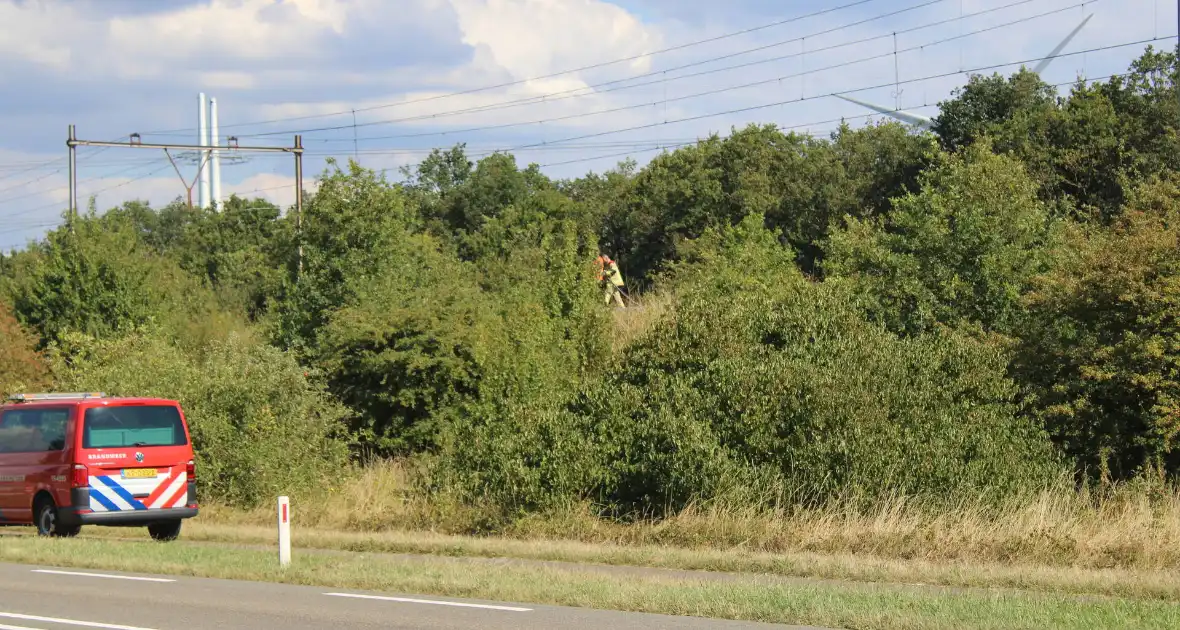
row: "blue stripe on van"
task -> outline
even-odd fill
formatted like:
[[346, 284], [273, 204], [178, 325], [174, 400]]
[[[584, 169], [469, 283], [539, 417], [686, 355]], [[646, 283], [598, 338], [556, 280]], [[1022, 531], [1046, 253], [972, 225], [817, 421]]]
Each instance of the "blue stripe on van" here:
[[130, 505], [134, 510], [147, 510], [146, 506], [138, 500], [128, 491], [116, 482], [109, 476], [101, 476], [96, 478], [105, 485], [113, 490], [116, 494]]
[[104, 507], [108, 511], [120, 511], [121, 509], [113, 502], [96, 489], [91, 488], [89, 492], [91, 501], [95, 501]]

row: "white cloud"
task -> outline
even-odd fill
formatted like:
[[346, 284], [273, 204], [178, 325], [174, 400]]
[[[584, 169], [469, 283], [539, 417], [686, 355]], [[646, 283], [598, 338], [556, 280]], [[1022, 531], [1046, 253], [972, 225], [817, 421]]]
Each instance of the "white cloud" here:
[[237, 71], [212, 71], [200, 73], [198, 81], [206, 89], [216, 89], [220, 88], [241, 90], [254, 88], [257, 84], [256, 76], [247, 72]]
[[[663, 47], [663, 35], [618, 6], [599, 0], [449, 0], [457, 15], [463, 42], [475, 48], [471, 62], [450, 71], [442, 82], [446, 89], [405, 91], [350, 101], [291, 102], [261, 105], [260, 118], [304, 117], [361, 110], [359, 123], [391, 119], [417, 126], [467, 127], [525, 123], [546, 118], [569, 117], [562, 125], [572, 127], [595, 126], [599, 121], [579, 118], [584, 114], [617, 107], [634, 100], [629, 94], [595, 94], [582, 72], [536, 79], [532, 78], [646, 53]], [[651, 69], [651, 57], [643, 57], [611, 68], [633, 74]], [[525, 107], [483, 110], [462, 115], [448, 115], [452, 112], [499, 105], [511, 101], [536, 98]], [[500, 88], [457, 94], [473, 87], [516, 82]], [[555, 93], [567, 97], [551, 103], [539, 97]], [[379, 128], [366, 131], [370, 135], [383, 135]], [[611, 118], [616, 123], [626, 114], [617, 114]], [[510, 81], [498, 80], [502, 71]], [[334, 124], [348, 124], [341, 117]]]
[[210, 51], [244, 60], [270, 59], [295, 52], [306, 46], [307, 41], [326, 31], [341, 33], [344, 28], [350, 3], [327, 0], [290, 0], [280, 3], [269, 0], [212, 0], [209, 4], [192, 6], [173, 12], [142, 15], [111, 19], [106, 23], [109, 48], [123, 64], [141, 63], [151, 68], [162, 68], [164, 59], [182, 58]]
[[[662, 37], [658, 29], [651, 28], [621, 7], [601, 0], [450, 0], [458, 16], [464, 42], [478, 49], [484, 49], [496, 63], [520, 79], [647, 53], [662, 47]], [[650, 57], [643, 57], [628, 64], [633, 71], [644, 71], [650, 66]]]
[[22, 5], [7, 1], [0, 3], [0, 24], [4, 25], [4, 36], [0, 38], [0, 56], [10, 59], [20, 58], [58, 70], [68, 69], [72, 59], [71, 51], [64, 38], [50, 36], [59, 20], [64, 18], [71, 21], [77, 18], [73, 9], [50, 3], [33, 2]]
[[[214, 0], [169, 11], [112, 17], [103, 12], [100, 4], [90, 5], [45, 1], [18, 3], [13, 0], [0, 1], [0, 23], [20, 27], [7, 29], [0, 43], [0, 51], [11, 58], [20, 59], [60, 71], [90, 71], [130, 79], [142, 79], [175, 74], [177, 62], [215, 62], [227, 59], [246, 61], [307, 59], [315, 54], [315, 43], [324, 36], [345, 33], [351, 15], [391, 4], [380, 0]], [[386, 11], [383, 18], [395, 23], [398, 11]], [[409, 0], [432, 5], [437, 0]], [[234, 79], [235, 86], [244, 83], [240, 76]]]

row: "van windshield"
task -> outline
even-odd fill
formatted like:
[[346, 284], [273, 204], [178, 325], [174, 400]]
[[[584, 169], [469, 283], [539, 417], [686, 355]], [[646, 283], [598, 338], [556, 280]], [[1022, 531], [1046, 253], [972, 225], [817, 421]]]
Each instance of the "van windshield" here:
[[169, 446], [185, 445], [187, 440], [179, 412], [174, 406], [160, 405], [150, 406], [111, 406], [86, 409], [84, 419], [83, 448], [102, 448]]

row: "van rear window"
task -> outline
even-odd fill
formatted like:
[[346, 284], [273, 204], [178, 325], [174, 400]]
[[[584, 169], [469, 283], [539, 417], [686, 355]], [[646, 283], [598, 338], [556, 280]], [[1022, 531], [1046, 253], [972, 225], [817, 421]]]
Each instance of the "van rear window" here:
[[111, 406], [86, 409], [84, 419], [83, 448], [102, 448], [168, 446], [186, 445], [187, 441], [179, 411], [173, 406], [161, 405], [150, 406]]

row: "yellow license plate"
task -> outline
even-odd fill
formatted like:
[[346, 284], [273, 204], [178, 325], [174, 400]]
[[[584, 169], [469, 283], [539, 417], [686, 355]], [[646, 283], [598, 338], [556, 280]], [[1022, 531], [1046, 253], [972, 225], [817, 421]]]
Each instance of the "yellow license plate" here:
[[122, 478], [129, 478], [138, 479], [141, 478], [154, 478], [158, 476], [157, 468], [148, 469], [144, 468], [142, 469], [126, 469], [122, 470]]

